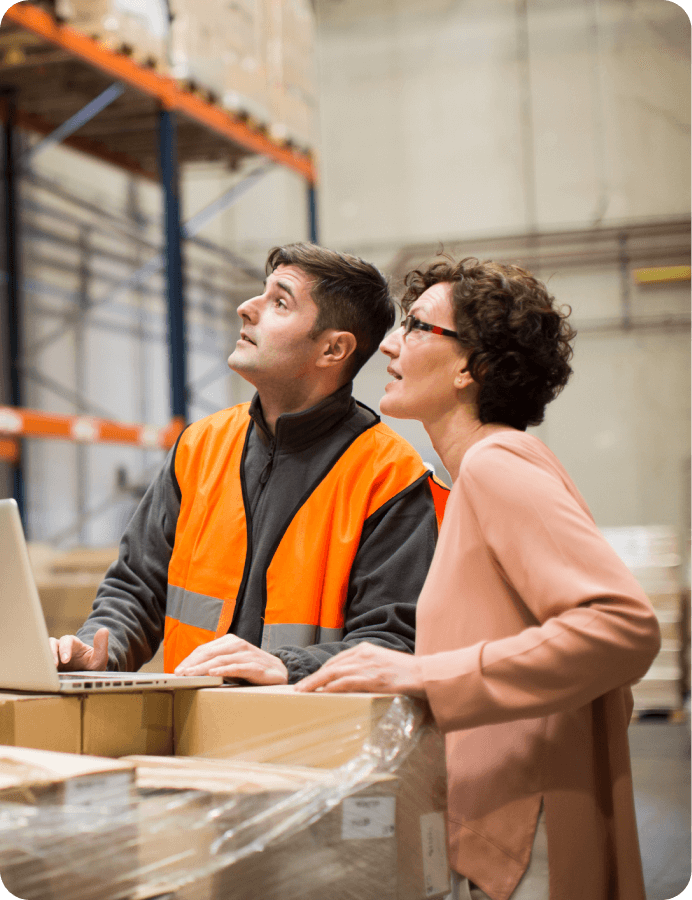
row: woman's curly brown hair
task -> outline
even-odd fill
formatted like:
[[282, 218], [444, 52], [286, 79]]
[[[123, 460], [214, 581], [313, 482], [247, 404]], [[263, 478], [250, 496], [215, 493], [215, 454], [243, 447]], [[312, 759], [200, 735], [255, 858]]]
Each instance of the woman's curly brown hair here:
[[479, 386], [479, 418], [482, 423], [502, 423], [522, 430], [543, 421], [546, 405], [561, 392], [573, 371], [569, 363], [573, 353], [571, 343], [577, 334], [566, 321], [572, 309], [560, 310], [544, 285], [528, 272], [518, 266], [467, 258], [457, 263], [452, 260], [435, 262], [409, 273], [405, 279], [406, 290], [401, 302], [406, 313], [426, 289], [437, 283], [451, 282], [455, 322], [461, 346], [470, 351], [467, 368]]

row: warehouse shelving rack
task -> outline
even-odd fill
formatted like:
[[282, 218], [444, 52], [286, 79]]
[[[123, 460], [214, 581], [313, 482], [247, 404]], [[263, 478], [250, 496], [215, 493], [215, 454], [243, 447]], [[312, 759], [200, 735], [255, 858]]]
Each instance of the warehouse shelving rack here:
[[[250, 184], [275, 164], [295, 171], [306, 180], [310, 239], [317, 242], [316, 203], [316, 167], [310, 152], [272, 138], [266, 128], [241, 114], [233, 114], [154, 69], [57, 20], [48, 8], [22, 1], [6, 11], [0, 30], [0, 50], [14, 48], [15, 58], [0, 68], [0, 120], [3, 124], [5, 249], [7, 312], [5, 317], [3, 354], [8, 360], [8, 405], [0, 407], [0, 459], [12, 465], [13, 493], [23, 510], [24, 496], [21, 438], [46, 437], [93, 443], [113, 441], [149, 448], [171, 446], [188, 419], [186, 337], [182, 242], [243, 193], [243, 181], [184, 226], [181, 221], [179, 194], [179, 167], [187, 162], [223, 161], [232, 169], [251, 156], [265, 160], [247, 179]], [[120, 423], [90, 416], [64, 416], [23, 408], [21, 366], [22, 309], [17, 184], [23, 167], [45, 148], [59, 142], [145, 179], [160, 181], [163, 197], [165, 242], [163, 252], [166, 286], [171, 404], [171, 421], [165, 428]], [[16, 133], [20, 129], [40, 134], [44, 138], [20, 158]]]

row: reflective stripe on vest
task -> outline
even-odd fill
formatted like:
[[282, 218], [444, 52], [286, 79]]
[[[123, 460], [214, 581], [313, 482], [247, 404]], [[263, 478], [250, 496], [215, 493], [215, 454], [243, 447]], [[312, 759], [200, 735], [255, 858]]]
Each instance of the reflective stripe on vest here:
[[[358, 436], [316, 486], [281, 536], [266, 571], [266, 602], [262, 648], [271, 651], [286, 645], [303, 646], [341, 639], [344, 610], [351, 567], [359, 545], [363, 523], [383, 505], [426, 475], [425, 465], [411, 447], [383, 423], [378, 423]], [[164, 667], [169, 673], [197, 646], [228, 632], [246, 564], [247, 530], [240, 475], [244, 447], [250, 421], [247, 403], [192, 424], [182, 435], [176, 452], [175, 471], [182, 494], [175, 544], [169, 567], [169, 588], [164, 644]], [[448, 492], [430, 482], [439, 522]]]

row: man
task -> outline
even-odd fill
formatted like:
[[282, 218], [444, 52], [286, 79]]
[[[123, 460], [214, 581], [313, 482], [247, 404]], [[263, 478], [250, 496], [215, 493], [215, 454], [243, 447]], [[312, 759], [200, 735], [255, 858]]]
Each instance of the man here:
[[185, 428], [122, 537], [120, 553], [99, 589], [92, 612], [77, 636], [50, 639], [60, 668], [136, 670], [154, 655], [163, 636], [165, 671], [191, 675], [212, 674], [263, 684], [296, 683], [338, 652], [364, 640], [412, 653], [414, 645], [415, 604], [431, 561], [446, 490], [438, 485], [410, 446], [351, 396], [352, 379], [394, 322], [394, 309], [384, 277], [375, 267], [359, 259], [307, 244], [292, 244], [269, 252], [265, 292], [238, 307], [243, 326], [228, 366], [257, 388], [253, 401], [216, 413]]

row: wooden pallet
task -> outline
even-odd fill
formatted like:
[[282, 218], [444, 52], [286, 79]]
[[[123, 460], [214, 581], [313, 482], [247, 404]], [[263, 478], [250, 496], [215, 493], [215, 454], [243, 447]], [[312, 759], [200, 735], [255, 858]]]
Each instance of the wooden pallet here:
[[632, 715], [631, 722], [661, 722], [676, 723], [688, 721], [689, 717], [689, 711], [684, 707], [671, 708], [665, 707], [660, 708], [642, 709], [635, 709]]

